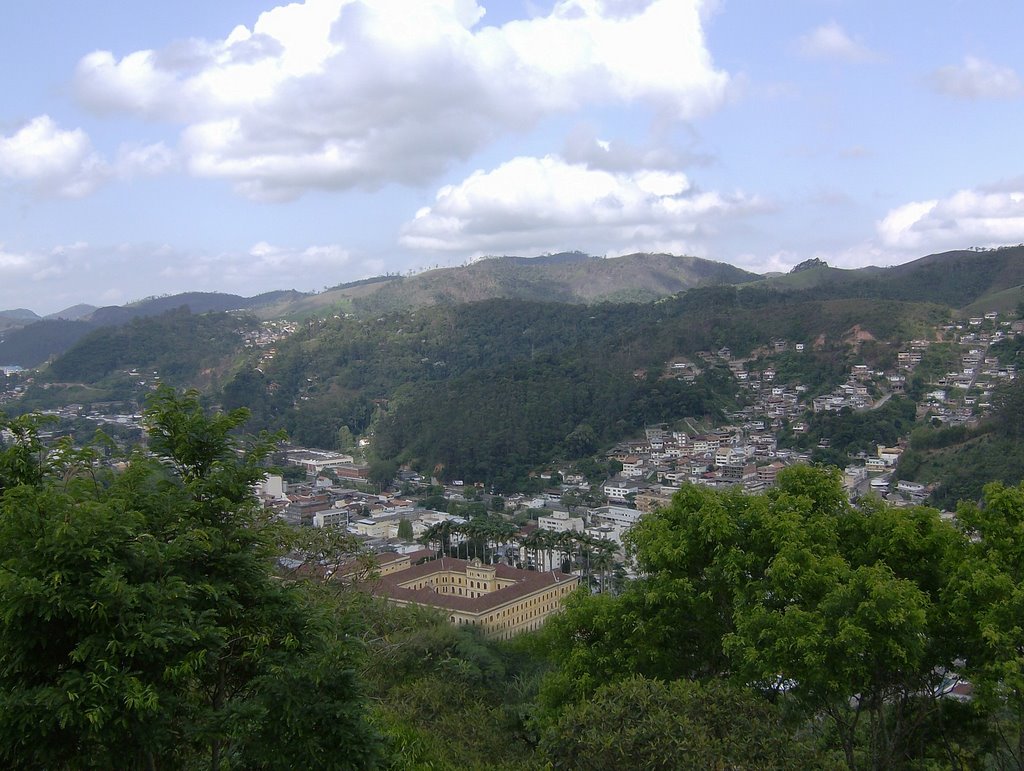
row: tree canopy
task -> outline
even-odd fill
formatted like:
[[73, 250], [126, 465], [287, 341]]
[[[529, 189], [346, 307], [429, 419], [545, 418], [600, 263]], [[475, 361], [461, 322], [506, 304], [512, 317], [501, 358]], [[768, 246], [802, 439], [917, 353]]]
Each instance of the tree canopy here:
[[[22, 433], [1, 454], [5, 476], [0, 494], [0, 759], [10, 768], [292, 768], [296, 761], [322, 768], [364, 768], [372, 762], [377, 746], [367, 723], [355, 672], [361, 655], [351, 633], [355, 620], [337, 601], [302, 583], [280, 579], [272, 572], [282, 534], [263, 514], [250, 493], [273, 442], [270, 436], [241, 440], [234, 433], [246, 418], [243, 411], [206, 416], [195, 393], [181, 395], [164, 387], [150, 400], [145, 415], [153, 456], [135, 453], [122, 473], [99, 472], [92, 451], [75, 451], [67, 444], [42, 452], [30, 419], [21, 419]], [[22, 461], [28, 451], [37, 462]]]
[[568, 704], [589, 700], [601, 685], [634, 674], [668, 681], [730, 679], [735, 685], [754, 688], [767, 698], [779, 699], [807, 717], [825, 745], [840, 749], [849, 768], [878, 767], [920, 759], [921, 732], [944, 715], [948, 707], [936, 697], [964, 651], [965, 619], [955, 614], [948, 600], [957, 587], [956, 572], [966, 556], [965, 540], [934, 510], [921, 507], [896, 509], [874, 500], [856, 508], [849, 504], [835, 470], [803, 466], [780, 472], [777, 487], [758, 495], [686, 486], [667, 507], [642, 518], [626, 537], [641, 576], [618, 597], [577, 595], [543, 633], [557, 667], [542, 690], [545, 706], [556, 713]]

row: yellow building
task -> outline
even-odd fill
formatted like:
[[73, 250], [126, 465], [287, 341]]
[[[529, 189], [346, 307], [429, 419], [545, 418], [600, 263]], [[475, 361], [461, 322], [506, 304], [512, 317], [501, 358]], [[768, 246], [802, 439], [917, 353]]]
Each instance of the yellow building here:
[[471, 562], [446, 557], [413, 565], [408, 554], [378, 559], [378, 574], [369, 587], [373, 593], [399, 605], [419, 605], [439, 609], [446, 613], [453, 624], [466, 624], [480, 627], [486, 636], [497, 639], [507, 639], [520, 632], [539, 628], [548, 616], [560, 610], [563, 600], [579, 584], [579, 577], [555, 571], [547, 572], [521, 570], [503, 564], [483, 565], [477, 558]]

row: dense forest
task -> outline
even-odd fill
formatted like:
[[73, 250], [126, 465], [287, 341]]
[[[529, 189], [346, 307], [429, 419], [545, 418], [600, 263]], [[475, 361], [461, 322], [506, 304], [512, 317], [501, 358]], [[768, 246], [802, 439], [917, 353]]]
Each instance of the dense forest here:
[[155, 382], [163, 381], [181, 387], [201, 387], [208, 391], [216, 389], [232, 372], [243, 345], [243, 334], [257, 329], [257, 322], [251, 318], [222, 313], [193, 314], [185, 307], [156, 316], [137, 318], [119, 326], [103, 326], [88, 333], [66, 353], [54, 360], [17, 404], [19, 411], [48, 408], [71, 402], [106, 402], [115, 401], [140, 404]]
[[[937, 306], [855, 300], [794, 302], [792, 296], [757, 288], [717, 287], [691, 290], [682, 296], [651, 304], [604, 304], [589, 306], [497, 300], [390, 315], [367, 321], [350, 317], [313, 321], [281, 346], [272, 362], [241, 369], [223, 391], [224, 406], [250, 408], [257, 426], [286, 429], [298, 443], [333, 448], [343, 427], [355, 434], [374, 433], [376, 454], [423, 470], [508, 488], [538, 465], [574, 452], [565, 439], [581, 424], [593, 429], [598, 447], [620, 439], [647, 424], [687, 417], [719, 418], [736, 403], [737, 386], [726, 370], [704, 363], [698, 354], [728, 346], [736, 356], [750, 356], [773, 337], [814, 344], [816, 351], [803, 366], [817, 389], [828, 389], [841, 380], [854, 358], [871, 352], [848, 339], [854, 329], [869, 330], [882, 357], [894, 355], [885, 342], [912, 338], [946, 316]], [[683, 356], [701, 364], [702, 372], [692, 384], [666, 376], [667, 361]]]
[[685, 486], [668, 507], [643, 517], [626, 538], [637, 576], [614, 593], [577, 592], [543, 630], [498, 644], [429, 612], [394, 609], [314, 570], [281, 569], [279, 555], [304, 556], [311, 567], [358, 556], [348, 536], [289, 529], [264, 516], [248, 493], [279, 436], [240, 436], [245, 411], [207, 415], [196, 397], [163, 387], [150, 398], [145, 415], [151, 454], [133, 453], [123, 471], [103, 471], [93, 448], [42, 445], [34, 416], [2, 420], [13, 439], [0, 450], [0, 754], [9, 768], [167, 768], [511, 769], [1020, 768], [1024, 760], [1024, 689], [1020, 631], [1024, 596], [1024, 487], [988, 486], [983, 505], [963, 504], [954, 523], [925, 507], [895, 509], [876, 499], [851, 507], [834, 470], [804, 466], [782, 471], [775, 489], [756, 495]]

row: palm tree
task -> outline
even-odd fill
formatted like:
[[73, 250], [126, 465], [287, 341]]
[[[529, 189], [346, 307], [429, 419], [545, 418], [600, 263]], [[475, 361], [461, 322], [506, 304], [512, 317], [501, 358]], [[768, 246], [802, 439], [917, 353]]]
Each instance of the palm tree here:
[[451, 520], [445, 519], [438, 523], [438, 537], [440, 545], [441, 556], [450, 556], [452, 533], [457, 531], [457, 526]]
[[551, 531], [543, 530], [545, 531], [537, 531], [543, 533], [542, 540], [547, 559], [546, 562], [546, 570], [554, 570], [554, 562], [553, 555], [558, 546], [558, 540], [559, 534]]
[[417, 540], [421, 543], [431, 548], [435, 542], [438, 544], [438, 552], [441, 548], [440, 525], [442, 523], [436, 523], [424, 530]]
[[484, 550], [484, 561], [488, 564], [493, 564], [494, 560], [494, 556], [497, 550], [500, 537], [500, 526], [503, 521], [490, 515], [481, 519], [481, 536], [483, 540]]
[[527, 554], [531, 549], [533, 553], [533, 568], [539, 570], [539, 551], [543, 545], [543, 531], [539, 530], [534, 530], [520, 540], [520, 544], [523, 549], [527, 550]]
[[600, 571], [600, 593], [605, 592], [609, 576], [615, 565], [615, 559], [618, 549], [617, 544], [613, 541], [605, 539], [597, 539], [598, 543], [596, 544], [597, 550], [593, 560], [594, 566]]
[[578, 557], [581, 569], [582, 575], [585, 580], [588, 587], [591, 581], [592, 556], [599, 540], [596, 538], [585, 533], [578, 533], [575, 540], [577, 545]]
[[461, 545], [465, 543], [465, 555], [467, 560], [471, 560], [475, 553], [475, 541], [478, 531], [475, 521], [472, 520], [456, 525], [456, 530], [462, 537], [462, 542], [459, 546], [458, 553], [462, 553]]
[[507, 545], [514, 540], [515, 536], [518, 531], [518, 527], [512, 523], [499, 518], [494, 521], [493, 528], [493, 535], [495, 543], [495, 552], [499, 545]]
[[[576, 535], [574, 531], [569, 530], [556, 534], [555, 543], [559, 550], [561, 557], [559, 568], [564, 572], [572, 573], [572, 556], [574, 551], [575, 537]], [[569, 570], [565, 571], [564, 568], [567, 561], [569, 564]]]

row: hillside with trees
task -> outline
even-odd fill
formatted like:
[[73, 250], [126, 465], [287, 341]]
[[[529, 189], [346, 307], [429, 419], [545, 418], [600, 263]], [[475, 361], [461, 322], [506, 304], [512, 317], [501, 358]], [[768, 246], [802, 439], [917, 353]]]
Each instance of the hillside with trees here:
[[48, 318], [39, 322], [37, 314], [24, 310], [0, 312], [0, 362], [32, 368], [65, 351], [85, 334], [100, 326], [124, 324], [135, 318], [158, 315], [183, 306], [196, 314], [211, 312], [247, 312], [263, 319], [304, 319], [350, 313], [367, 318], [429, 307], [501, 299], [579, 304], [648, 302], [711, 286], [741, 286], [761, 289], [796, 302], [867, 298], [937, 304], [956, 309], [1011, 310], [1024, 300], [1024, 246], [988, 250], [968, 250], [932, 255], [891, 268], [869, 267], [851, 270], [833, 269], [821, 260], [807, 260], [787, 275], [763, 277], [729, 265], [695, 257], [643, 253], [614, 258], [598, 258], [575, 252], [535, 257], [489, 257], [464, 266], [429, 270], [413, 275], [388, 275], [348, 282], [313, 293], [282, 290], [247, 298], [235, 295], [197, 292], [148, 298], [123, 306], [110, 306], [72, 314], [74, 320]]
[[[725, 348], [753, 369], [774, 368], [781, 380], [800, 383], [809, 396], [827, 393], [842, 381], [855, 361], [876, 370], [894, 367], [897, 348], [910, 339], [931, 339], [952, 317], [948, 305], [891, 298], [911, 291], [927, 299], [949, 295], [954, 286], [920, 271], [963, 270], [974, 264], [980, 276], [955, 283], [971, 296], [1016, 278], [1013, 249], [935, 255], [899, 269], [854, 270], [859, 278], [833, 282], [815, 279], [834, 270], [819, 262], [768, 282], [695, 287], [650, 303], [540, 302], [523, 298], [440, 304], [364, 317], [355, 313], [306, 318], [275, 343], [272, 352], [244, 348], [239, 330], [255, 330], [255, 321], [232, 313], [195, 314], [183, 309], [91, 332], [37, 378], [15, 409], [52, 408], [64, 403], [130, 402], [152, 387], [153, 371], [166, 383], [195, 386], [227, 408], [248, 407], [256, 427], [287, 430], [298, 443], [329, 449], [339, 446], [339, 436], [372, 437], [374, 458], [509, 490], [538, 467], [579, 453], [578, 431], [586, 427], [591, 453], [651, 424], [695, 417], [712, 426], [743, 403], [736, 383], [722, 361], [708, 355]], [[568, 254], [530, 260], [495, 258], [453, 271], [488, 295], [486, 274], [549, 270], [593, 280], [595, 268], [621, 270], [620, 265], [688, 262], [663, 255], [637, 255], [632, 263]], [[862, 427], [863, 436], [822, 451], [812, 441], [849, 428], [823, 420], [809, 435], [791, 445], [834, 463], [876, 441], [887, 442], [893, 431]], [[928, 380], [958, 365], [955, 346], [935, 342], [906, 386], [909, 399], [918, 401]], [[690, 383], [670, 375], [667, 364], [677, 358], [695, 363], [697, 374]], [[351, 284], [351, 289], [380, 294], [396, 281]], [[803, 352], [771, 350], [772, 339], [803, 345]], [[198, 296], [195, 301], [237, 303], [238, 299]], [[994, 355], [1015, 358], [1018, 351], [996, 347]], [[289, 294], [277, 294], [264, 299], [288, 304]], [[708, 273], [708, 281], [740, 277]], [[132, 383], [127, 372], [149, 373]], [[993, 478], [1017, 479], [1010, 471]], [[892, 426], [906, 429], [906, 416]], [[142, 305], [173, 301], [157, 298]]]
[[602, 304], [591, 306], [500, 300], [431, 308], [369, 320], [338, 318], [312, 322], [278, 347], [273, 361], [240, 370], [222, 391], [225, 407], [250, 407], [257, 425], [285, 429], [300, 443], [332, 448], [342, 427], [357, 435], [373, 432], [375, 453], [448, 478], [465, 478], [507, 488], [539, 464], [574, 454], [568, 437], [583, 424], [594, 432], [594, 447], [605, 446], [649, 424], [693, 416], [714, 421], [736, 404], [736, 381], [722, 365], [706, 365], [692, 384], [667, 375], [667, 361], [681, 355], [699, 361], [701, 353], [730, 346], [735, 356], [751, 355], [772, 336], [806, 342], [833, 363], [820, 378], [820, 385], [831, 387], [864, 348], [850, 337], [857, 330], [870, 332], [880, 346], [922, 334], [946, 314], [937, 306], [863, 300], [801, 301], [766, 290], [717, 287], [695, 290], [654, 304]]
[[[213, 391], [230, 375], [244, 348], [244, 336], [258, 327], [256, 320], [223, 313], [193, 314], [183, 308], [154, 317], [137, 318], [121, 326], [101, 327], [88, 333], [40, 374], [18, 403], [18, 411], [54, 408], [66, 403], [123, 402], [141, 405], [144, 395], [161, 382]], [[40, 322], [45, 323], [81, 323], [77, 322]]]
[[762, 348], [773, 337], [807, 344], [811, 355], [789, 365], [816, 390], [832, 388], [856, 358], [874, 363], [892, 355], [895, 343], [924, 334], [947, 317], [941, 306], [870, 300], [824, 301], [757, 288], [707, 287], [654, 303], [585, 305], [504, 300], [427, 308], [369, 319], [347, 316], [307, 320], [266, 359], [257, 348], [246, 354], [242, 334], [255, 330], [256, 321], [231, 314], [193, 314], [184, 309], [92, 332], [52, 364], [21, 400], [21, 410], [55, 406], [62, 400], [83, 403], [137, 399], [151, 387], [154, 376], [173, 385], [200, 387], [228, 408], [248, 407], [256, 427], [287, 430], [298, 443], [333, 449], [343, 428], [354, 436], [373, 435], [375, 455], [450, 478], [466, 478], [508, 490], [540, 464], [572, 456], [580, 449], [569, 437], [583, 425], [593, 432], [589, 453], [647, 425], [693, 416], [714, 423], [737, 404], [736, 381], [721, 363], [705, 363], [692, 383], [668, 375], [666, 363], [679, 356], [697, 362], [708, 352], [729, 347], [735, 357], [763, 357]]
[[1018, 300], [1024, 296], [1024, 245], [987, 250], [960, 250], [930, 255], [899, 265], [885, 268], [835, 269], [823, 263], [808, 265], [806, 269], [782, 276], [765, 279], [764, 284], [783, 291], [814, 289], [822, 298], [855, 297], [887, 298], [906, 301], [936, 303], [959, 309], [978, 304], [986, 310], [1007, 308], [1008, 297], [1001, 297], [995, 307], [985, 306], [985, 299], [1009, 292]]
[[933, 504], [952, 510], [960, 500], [979, 500], [986, 485], [992, 482], [1015, 482], [1024, 478], [1024, 381], [1018, 379], [995, 393], [994, 410], [989, 418], [973, 426], [939, 427], [926, 423], [910, 433], [909, 449], [900, 460], [897, 473], [900, 478], [916, 479], [936, 487], [931, 499]]

